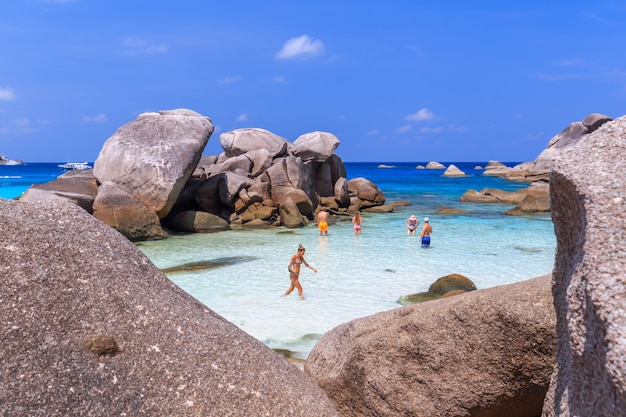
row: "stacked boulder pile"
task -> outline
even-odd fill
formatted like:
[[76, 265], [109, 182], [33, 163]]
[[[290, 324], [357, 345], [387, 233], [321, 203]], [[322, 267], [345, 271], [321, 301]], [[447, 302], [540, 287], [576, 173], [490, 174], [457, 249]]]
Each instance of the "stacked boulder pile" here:
[[345, 164], [335, 152], [340, 142], [336, 136], [325, 132], [313, 132], [302, 135], [292, 143], [264, 129], [248, 128], [222, 133], [219, 140], [225, 152], [214, 156], [201, 156], [214, 128], [210, 118], [190, 110], [180, 109], [143, 114], [120, 128], [105, 142], [92, 170], [68, 173], [49, 183], [33, 186], [20, 198], [23, 202], [60, 199], [72, 201], [134, 241], [165, 238], [169, 232], [206, 232], [226, 230], [236, 224], [248, 227], [286, 226], [292, 228], [305, 226], [323, 206], [336, 215], [379, 207], [385, 203], [386, 197], [375, 184], [364, 178], [347, 179]]

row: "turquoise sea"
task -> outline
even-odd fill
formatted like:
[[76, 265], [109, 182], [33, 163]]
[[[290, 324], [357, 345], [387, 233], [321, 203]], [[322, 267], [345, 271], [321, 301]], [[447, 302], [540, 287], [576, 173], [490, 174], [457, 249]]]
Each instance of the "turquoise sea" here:
[[[468, 189], [498, 188], [512, 191], [529, 185], [482, 175], [482, 171], [473, 169], [475, 165], [485, 165], [486, 161], [454, 164], [469, 175], [463, 178], [442, 178], [443, 170], [419, 170], [415, 167], [426, 162], [404, 163], [383, 163], [394, 168], [378, 168], [379, 163], [346, 163], [349, 178], [364, 177], [376, 183], [389, 201], [408, 200], [412, 205], [398, 208], [390, 214], [363, 214], [362, 236], [354, 236], [350, 217], [331, 218], [328, 237], [320, 237], [315, 224], [300, 229], [236, 230], [212, 234], [176, 235], [164, 240], [138, 243], [138, 247], [178, 285], [207, 306], [271, 348], [289, 350], [298, 358], [304, 359], [322, 334], [340, 324], [356, 318], [399, 307], [398, 299], [403, 295], [426, 291], [435, 280], [450, 273], [459, 273], [469, 278], [480, 288], [503, 285], [550, 273], [553, 267], [556, 241], [550, 214], [516, 217], [504, 214], [512, 205], [462, 203], [457, 200]], [[31, 184], [50, 181], [63, 172], [54, 163], [19, 166], [0, 166], [0, 197], [11, 198], [18, 196]], [[319, 273], [303, 268], [301, 276], [305, 299], [300, 301], [295, 291], [289, 297], [281, 297], [289, 285], [287, 264], [301, 242], [307, 249], [305, 258]], [[422, 220], [427, 215], [433, 227], [431, 248], [421, 249], [418, 236], [407, 236], [404, 221], [412, 213]], [[437, 215], [437, 210], [443, 206], [460, 208], [469, 212], [462, 215]]]

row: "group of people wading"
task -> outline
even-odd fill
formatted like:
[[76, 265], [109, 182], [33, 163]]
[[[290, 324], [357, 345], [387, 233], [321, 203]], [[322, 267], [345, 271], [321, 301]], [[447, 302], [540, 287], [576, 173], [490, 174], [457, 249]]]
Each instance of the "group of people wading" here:
[[[298, 296], [304, 300], [302, 287], [299, 281], [299, 277], [302, 264], [308, 268], [317, 273], [317, 270], [306, 262], [304, 258], [305, 248], [300, 243], [296, 254], [292, 256], [288, 268], [291, 283], [289, 289], [283, 294], [287, 297], [294, 289], [298, 289]], [[429, 222], [429, 218], [425, 216], [424, 223], [420, 236], [421, 244], [422, 248], [428, 248], [430, 244], [430, 235], [432, 232], [432, 227]], [[321, 236], [328, 235], [328, 212], [322, 208], [317, 215], [318, 229]], [[411, 215], [406, 221], [407, 235], [415, 235], [418, 226], [420, 222], [415, 215]], [[361, 235], [361, 228], [362, 218], [358, 210], [354, 215], [352, 219], [354, 234]]]

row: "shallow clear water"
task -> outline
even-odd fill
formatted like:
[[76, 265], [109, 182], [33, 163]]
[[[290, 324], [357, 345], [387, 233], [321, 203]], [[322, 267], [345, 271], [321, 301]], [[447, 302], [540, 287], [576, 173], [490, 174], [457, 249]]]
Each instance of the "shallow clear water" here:
[[[458, 198], [466, 189], [491, 187], [511, 190], [528, 186], [524, 184], [509, 183], [498, 178], [480, 177], [450, 179], [440, 177], [440, 172], [415, 171], [415, 165], [407, 166], [406, 173], [401, 169], [377, 169], [375, 164], [360, 164], [357, 168], [348, 164], [349, 177], [363, 176], [378, 184], [389, 200], [409, 200], [411, 207], [399, 207], [391, 214], [364, 214], [362, 235], [354, 236], [349, 216], [330, 223], [329, 236], [320, 237], [314, 223], [302, 229], [236, 230], [214, 234], [174, 236], [162, 241], [142, 242], [137, 246], [161, 269], [202, 262], [206, 267], [183, 272], [165, 272], [173, 281], [210, 308], [270, 347], [291, 350], [298, 357], [305, 358], [323, 333], [344, 322], [401, 306], [396, 302], [403, 295], [426, 291], [435, 280], [450, 273], [459, 273], [471, 279], [480, 289], [519, 281], [552, 272], [556, 242], [550, 215], [515, 217], [502, 215], [510, 206], [459, 203]], [[306, 300], [299, 300], [296, 290], [289, 297], [281, 297], [289, 285], [287, 264], [301, 242], [307, 249], [305, 258], [319, 273], [303, 268], [300, 276]], [[429, 216], [433, 227], [431, 248], [421, 249], [418, 236], [407, 236], [404, 221], [412, 213], [420, 217]], [[464, 215], [436, 215], [435, 211], [444, 205], [458, 207], [470, 212]]]
[[[196, 234], [171, 237], [162, 241], [142, 242], [136, 245], [178, 285], [213, 310], [270, 347], [291, 350], [297, 357], [305, 358], [323, 333], [344, 322], [400, 306], [397, 302], [401, 296], [425, 291], [439, 277], [452, 273], [466, 275], [480, 289], [519, 281], [552, 272], [556, 242], [550, 215], [511, 217], [502, 214], [513, 206], [460, 203], [457, 199], [468, 189], [496, 188], [512, 191], [529, 185], [508, 182], [499, 178], [482, 176], [482, 171], [473, 170], [475, 163], [455, 164], [471, 176], [464, 178], [444, 178], [439, 171], [414, 169], [417, 164], [396, 164], [394, 169], [382, 169], [371, 163], [347, 163], [348, 178], [364, 177], [376, 183], [390, 201], [405, 200], [411, 202], [409, 207], [398, 207], [390, 214], [363, 214], [362, 236], [354, 236], [349, 216], [331, 220], [328, 237], [320, 237], [314, 224], [301, 229], [237, 230], [212, 234]], [[62, 173], [55, 163], [20, 166], [0, 166], [0, 197], [16, 198], [32, 184], [51, 181]], [[305, 300], [299, 300], [296, 291], [286, 298], [281, 296], [290, 284], [287, 264], [301, 242], [307, 248], [305, 259], [318, 270], [317, 274], [303, 267], [301, 274]], [[404, 221], [411, 214], [430, 217], [433, 230], [431, 248], [421, 249], [417, 236], [407, 236]], [[462, 215], [437, 215], [436, 211], [443, 206], [460, 208], [469, 212]], [[191, 264], [185, 272], [167, 271], [185, 264]]]

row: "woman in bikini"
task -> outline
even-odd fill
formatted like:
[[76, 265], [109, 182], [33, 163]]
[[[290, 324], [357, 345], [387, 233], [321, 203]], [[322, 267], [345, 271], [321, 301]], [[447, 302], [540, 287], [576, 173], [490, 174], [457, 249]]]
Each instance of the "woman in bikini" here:
[[419, 221], [416, 217], [415, 215], [412, 215], [405, 221], [407, 229], [407, 234], [410, 235], [414, 235], [418, 226], [420, 222]]
[[361, 234], [361, 228], [362, 218], [359, 212], [357, 211], [356, 211], [353, 217], [352, 221], [354, 230], [354, 234]]
[[299, 297], [303, 300], [303, 290], [301, 285], [299, 281], [299, 276], [302, 263], [307, 267], [317, 273], [317, 270], [311, 266], [306, 262], [304, 258], [305, 248], [299, 243], [297, 254], [292, 256], [291, 261], [288, 267], [290, 274], [291, 285], [284, 295], [285, 296], [289, 295], [297, 287]]

